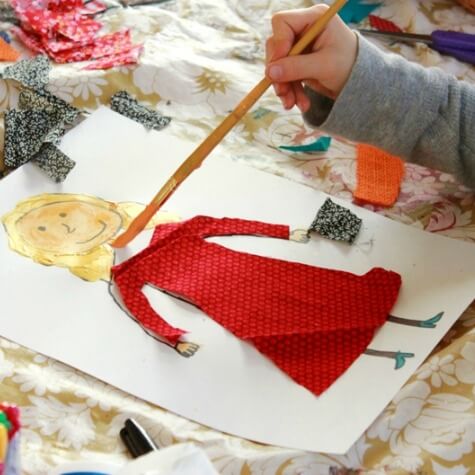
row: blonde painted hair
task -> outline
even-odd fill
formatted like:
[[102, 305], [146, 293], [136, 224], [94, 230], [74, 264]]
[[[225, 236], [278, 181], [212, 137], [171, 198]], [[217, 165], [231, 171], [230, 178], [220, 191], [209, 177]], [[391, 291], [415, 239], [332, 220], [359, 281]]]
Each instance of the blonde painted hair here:
[[[135, 217], [144, 209], [144, 205], [132, 202], [113, 203], [96, 197], [78, 194], [42, 194], [25, 199], [18, 203], [14, 209], [1, 218], [8, 236], [10, 249], [43, 265], [67, 268], [73, 274], [87, 281], [110, 280], [110, 270], [114, 262], [114, 252], [109, 243], [114, 234], [122, 228], [126, 228]], [[114, 222], [107, 240], [94, 242], [95, 237], [88, 241], [83, 241], [78, 252], [70, 250], [61, 250], [61, 242], [56, 240], [55, 245], [57, 249], [53, 250], [41, 245], [33, 239], [35, 235], [32, 231], [27, 237], [22, 229], [22, 219], [27, 215], [52, 205], [67, 206], [71, 208], [76, 203], [96, 208], [104, 215], [113, 216]], [[159, 212], [148, 225], [149, 228], [161, 223], [179, 221], [179, 216], [166, 212]], [[66, 224], [62, 225], [70, 232], [70, 228]], [[90, 242], [90, 249], [87, 246], [86, 242]], [[37, 229], [45, 230], [40, 225]]]

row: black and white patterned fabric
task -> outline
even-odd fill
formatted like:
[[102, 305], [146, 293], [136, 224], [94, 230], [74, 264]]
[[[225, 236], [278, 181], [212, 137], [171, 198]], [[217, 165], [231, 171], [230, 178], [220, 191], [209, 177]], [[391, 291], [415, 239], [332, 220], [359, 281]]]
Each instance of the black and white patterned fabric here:
[[33, 110], [38, 109], [57, 114], [65, 124], [72, 125], [81, 113], [78, 109], [46, 90], [37, 90], [25, 89], [20, 92], [19, 99], [19, 108], [22, 109]]
[[120, 91], [111, 97], [111, 109], [116, 112], [144, 125], [148, 129], [161, 130], [170, 123], [171, 118], [163, 115], [157, 111], [152, 110], [140, 104], [125, 91]]
[[[1, 4], [0, 7], [0, 21], [2, 22], [6, 22], [16, 24], [20, 23], [19, 22], [19, 21], [13, 7], [7, 4]], [[5, 40], [8, 42], [10, 41]]]
[[57, 119], [58, 125], [54, 128], [50, 130], [44, 139], [44, 142], [58, 144], [67, 129], [76, 121], [80, 114], [79, 110], [45, 90], [36, 91], [28, 89], [25, 89], [20, 92], [19, 99], [19, 108], [22, 110], [37, 110], [46, 111]]
[[50, 131], [55, 129], [60, 125], [57, 116], [48, 112], [39, 110], [11, 110], [5, 113], [5, 135], [4, 158], [5, 165], [10, 168], [16, 168], [28, 162], [40, 149]]
[[309, 228], [307, 233], [316, 232], [329, 239], [336, 240], [345, 241], [352, 245], [361, 228], [362, 220], [346, 208], [335, 203], [328, 197], [317, 214], [316, 217]]
[[50, 143], [44, 143], [42, 146], [38, 154], [36, 154], [33, 160], [48, 176], [56, 182], [59, 183], [64, 181], [69, 173], [75, 167], [75, 162], [72, 160], [54, 145]]
[[24, 60], [6, 68], [2, 74], [2, 78], [17, 80], [23, 87], [19, 96], [18, 109], [8, 111], [5, 115], [5, 137], [4, 158], [5, 166], [12, 169], [20, 166], [32, 159], [49, 177], [58, 182], [63, 182], [70, 170], [75, 166], [75, 162], [70, 159], [55, 146], [59, 144], [66, 130], [73, 126], [80, 114], [79, 110], [53, 94], [45, 88], [49, 80], [50, 62], [45, 56], [38, 56], [30, 60]]
[[50, 63], [47, 57], [43, 55], [39, 55], [31, 59], [25, 59], [18, 62], [5, 68], [1, 74], [2, 79], [11, 79], [17, 81], [24, 86], [36, 90], [43, 90], [48, 83], [49, 79], [49, 74], [51, 67]]

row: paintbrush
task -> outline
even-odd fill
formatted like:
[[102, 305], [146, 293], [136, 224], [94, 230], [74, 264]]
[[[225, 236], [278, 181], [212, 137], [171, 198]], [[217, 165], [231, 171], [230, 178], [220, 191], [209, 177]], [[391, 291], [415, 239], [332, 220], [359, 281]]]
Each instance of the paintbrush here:
[[[271, 80], [266, 77], [261, 80], [209, 136], [200, 144], [167, 181], [149, 204], [131, 223], [127, 230], [115, 239], [111, 246], [118, 248], [124, 247], [142, 231], [154, 215], [170, 196], [177, 187], [190, 175], [192, 171], [198, 168], [211, 151], [218, 145], [225, 136], [265, 92], [271, 84]], [[318, 36], [328, 23], [344, 5], [347, 0], [336, 0], [330, 7], [307, 31], [290, 50], [289, 56], [298, 55]]]

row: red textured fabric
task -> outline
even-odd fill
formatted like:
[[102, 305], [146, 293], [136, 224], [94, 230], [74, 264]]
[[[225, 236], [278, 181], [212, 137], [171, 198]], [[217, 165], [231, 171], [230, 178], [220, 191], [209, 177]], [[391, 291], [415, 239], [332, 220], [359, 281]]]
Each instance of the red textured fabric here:
[[396, 33], [398, 32], [402, 32], [402, 29], [400, 28], [393, 22], [374, 15], [369, 15], [369, 20], [371, 27], [379, 31]]
[[158, 226], [149, 247], [127, 261], [113, 268], [113, 279], [129, 312], [148, 330], [174, 343], [186, 332], [170, 325], [154, 311], [142, 291], [144, 285], [149, 284], [192, 303], [236, 336], [252, 344], [295, 381], [315, 394], [320, 394], [334, 382], [366, 348], [373, 336], [375, 330], [385, 322], [398, 294], [401, 282], [400, 275], [377, 267], [360, 276], [349, 273], [235, 251], [203, 239], [208, 236], [249, 234], [288, 239], [290, 230], [287, 226], [236, 219], [198, 216], [188, 221]]

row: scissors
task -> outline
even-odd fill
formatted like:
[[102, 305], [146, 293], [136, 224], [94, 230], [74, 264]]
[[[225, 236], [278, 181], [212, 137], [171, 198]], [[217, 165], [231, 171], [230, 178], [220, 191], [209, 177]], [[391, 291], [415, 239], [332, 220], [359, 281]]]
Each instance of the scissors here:
[[360, 29], [359, 31], [362, 35], [389, 39], [398, 42], [411, 43], [420, 42], [426, 44], [433, 49], [439, 52], [453, 57], [459, 60], [470, 64], [475, 65], [475, 35], [473, 34], [451, 31], [436, 30], [429, 35], [425, 35], [397, 32], [388, 32], [373, 30]]

